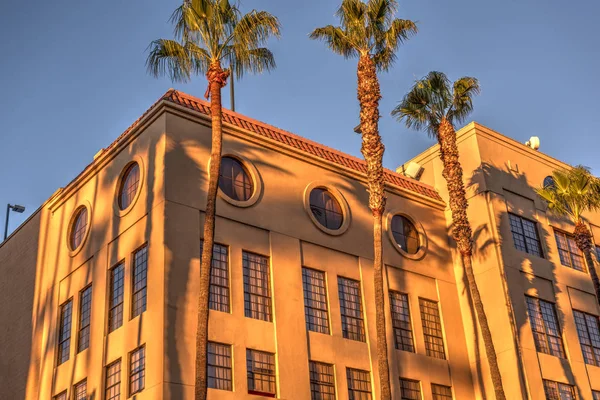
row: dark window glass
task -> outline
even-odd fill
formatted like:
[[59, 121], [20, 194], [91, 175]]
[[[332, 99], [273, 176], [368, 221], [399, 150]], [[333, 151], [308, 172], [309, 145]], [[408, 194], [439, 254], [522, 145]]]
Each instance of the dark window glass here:
[[254, 189], [253, 182], [244, 166], [237, 159], [230, 157], [223, 157], [221, 163], [221, 167], [219, 179], [219, 188], [230, 198], [237, 201], [246, 201], [251, 198]]
[[260, 351], [247, 349], [247, 370], [248, 392], [250, 394], [255, 394], [267, 397], [276, 397], [276, 388], [275, 361], [274, 354]]
[[596, 256], [598, 261], [600, 261], [600, 246], [596, 246], [595, 249], [596, 247]]
[[66, 400], [68, 399], [67, 395], [67, 391], [64, 391], [59, 394], [54, 396], [53, 399], [56, 400]]
[[329, 330], [327, 299], [327, 293], [325, 281], [325, 273], [307, 268], [302, 268], [303, 288], [304, 294], [305, 316], [307, 329], [311, 331], [328, 334]]
[[346, 369], [347, 375], [347, 382], [348, 388], [349, 400], [368, 400], [372, 399], [371, 388], [370, 373], [366, 371], [348, 368]]
[[139, 187], [140, 175], [139, 165], [136, 163], [131, 163], [127, 168], [122, 178], [121, 185], [119, 189], [119, 195], [118, 200], [120, 209], [125, 210], [131, 205]]
[[105, 384], [105, 400], [119, 400], [120, 398], [121, 369], [121, 360], [117, 360], [106, 367]]
[[231, 346], [229, 345], [212, 342], [208, 342], [207, 360], [208, 380], [208, 387], [210, 388], [222, 390], [232, 391], [232, 363]]
[[544, 178], [543, 183], [543, 188], [552, 188], [556, 185], [552, 176], [548, 176]]
[[600, 391], [592, 391], [593, 396], [593, 400], [600, 400]]
[[445, 386], [443, 385], [433, 384], [431, 385], [432, 389], [433, 400], [452, 400], [452, 392], [451, 387]]
[[322, 226], [332, 230], [337, 230], [342, 226], [343, 218], [343, 214], [340, 205], [330, 192], [323, 188], [316, 188], [311, 191], [309, 198], [310, 208], [313, 215]]
[[400, 378], [401, 392], [401, 400], [422, 400], [420, 385], [420, 381], [411, 380]]
[[310, 371], [311, 400], [336, 400], [335, 391], [335, 382], [333, 365], [314, 361], [310, 361], [309, 365]]
[[69, 300], [60, 307], [60, 319], [58, 339], [58, 365], [62, 364], [69, 359], [70, 355], [71, 323], [72, 325], [72, 300]]
[[555, 231], [555, 237], [559, 253], [561, 264], [579, 271], [585, 272], [586, 271], [583, 254], [576, 244], [573, 236], [559, 231]]
[[578, 311], [573, 310], [578, 334], [582, 350], [586, 364], [595, 365], [600, 367], [600, 325], [598, 317]]
[[[214, 243], [213, 248], [210, 281], [209, 304], [210, 309], [227, 313], [230, 311], [229, 290], [228, 256], [228, 247]], [[201, 254], [203, 250], [203, 240], [201, 243]]]
[[338, 276], [338, 289], [339, 295], [343, 337], [345, 338], [365, 342], [365, 335], [360, 286], [360, 282]]
[[390, 300], [392, 319], [392, 324], [394, 331], [396, 348], [405, 351], [414, 352], [414, 344], [411, 326], [410, 313], [408, 301], [408, 297], [406, 294], [390, 291]]
[[547, 380], [543, 380], [545, 394], [547, 400], [573, 400], [577, 399], [574, 386], [553, 381]]
[[73, 390], [73, 392], [74, 400], [87, 400], [87, 382], [88, 381], [84, 380], [74, 385]]
[[416, 228], [412, 222], [404, 216], [400, 215], [396, 215], [392, 217], [391, 227], [392, 233], [397, 245], [406, 252], [410, 254], [414, 254], [418, 252], [420, 246], [418, 233]]
[[439, 310], [437, 302], [432, 301], [420, 298], [419, 301], [424, 337], [427, 355], [437, 358], [445, 359], [445, 353], [442, 328]]
[[247, 252], [243, 252], [243, 267], [245, 316], [266, 321], [272, 321], [270, 288], [269, 269], [268, 261], [267, 257], [262, 256]]
[[129, 388], [129, 392], [130, 396], [143, 390], [145, 386], [145, 345], [131, 352], [130, 359]]
[[131, 318], [138, 316], [146, 310], [147, 302], [147, 272], [148, 258], [147, 245], [134, 252], [133, 259], [133, 269], [132, 292], [132, 311]]
[[554, 304], [532, 297], [526, 296], [527, 307], [530, 321], [536, 345], [537, 351], [563, 358], [565, 358], [564, 348], [554, 306]]
[[86, 207], [80, 207], [76, 212], [75, 217], [72, 224], [70, 236], [70, 241], [71, 249], [74, 250], [78, 248], [81, 244], [85, 236], [87, 228], [88, 211]]
[[541, 249], [541, 246], [535, 222], [529, 220], [516, 215], [508, 213], [509, 217], [514, 245], [517, 249], [539, 257], [543, 257]]
[[80, 293], [80, 318], [79, 322], [78, 343], [78, 352], [81, 352], [89, 347], [90, 333], [91, 312], [92, 292], [92, 288], [93, 287], [89, 286]]
[[108, 331], [111, 332], [122, 326], [123, 320], [124, 274], [124, 264], [121, 263], [110, 270], [109, 305], [108, 326]]

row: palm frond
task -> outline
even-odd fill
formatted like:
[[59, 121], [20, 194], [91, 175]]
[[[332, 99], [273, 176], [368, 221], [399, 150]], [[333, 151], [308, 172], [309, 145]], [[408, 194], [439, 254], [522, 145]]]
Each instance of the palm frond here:
[[412, 36], [416, 34], [418, 30], [416, 23], [410, 20], [394, 19], [387, 30], [379, 37], [375, 50], [374, 59], [379, 70], [386, 71], [392, 66], [396, 58], [396, 52], [400, 44], [402, 44]]
[[388, 26], [392, 23], [392, 20], [398, 8], [398, 4], [396, 0], [369, 0], [367, 4], [367, 14], [369, 21], [368, 23], [371, 28], [373, 33], [386, 31]]
[[152, 42], [149, 47], [149, 54], [146, 61], [147, 70], [152, 75], [156, 77], [167, 75], [175, 82], [187, 82], [190, 78], [193, 66], [185, 47], [176, 41], [164, 39], [159, 39]]
[[340, 27], [336, 27], [332, 25], [329, 25], [324, 27], [315, 29], [309, 36], [310, 39], [324, 41], [332, 51], [345, 57], [346, 58], [350, 58], [358, 56], [358, 50], [348, 38], [345, 33]]
[[208, 51], [200, 47], [196, 44], [188, 41], [184, 45], [185, 50], [189, 58], [190, 62], [190, 67], [192, 71], [196, 74], [205, 74], [208, 70], [212, 59]]
[[248, 72], [257, 74], [270, 71], [276, 68], [276, 62], [273, 54], [268, 48], [257, 48], [255, 49], [246, 50], [240, 49], [236, 50], [230, 49], [227, 56], [228, 64], [237, 78], [241, 78], [244, 74]]
[[451, 121], [455, 120], [460, 123], [464, 121], [468, 115], [472, 112], [473, 108], [472, 98], [480, 93], [480, 86], [478, 80], [473, 77], [463, 77], [454, 82], [453, 89], [453, 95], [452, 106], [448, 113], [448, 119]]
[[240, 18], [233, 31], [233, 41], [236, 46], [247, 49], [253, 49], [264, 45], [270, 37], [280, 38], [280, 22], [276, 17], [265, 11], [259, 11], [253, 10]]

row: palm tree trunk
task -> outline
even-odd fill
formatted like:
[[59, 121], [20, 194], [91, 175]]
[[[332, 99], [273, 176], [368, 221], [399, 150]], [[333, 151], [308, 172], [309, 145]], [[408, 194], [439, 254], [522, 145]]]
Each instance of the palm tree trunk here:
[[575, 241], [578, 247], [583, 253], [585, 257], [589, 272], [595, 291], [598, 303], [600, 304], [600, 282], [596, 268], [596, 264], [594, 261], [594, 257], [591, 253], [594, 251], [592, 242], [591, 233], [583, 221], [580, 218], [576, 223], [574, 233]]
[[472, 266], [472, 231], [467, 216], [467, 203], [463, 180], [462, 168], [459, 161], [459, 155], [456, 140], [456, 133], [451, 123], [445, 117], [441, 122], [438, 134], [438, 138], [443, 166], [442, 174], [447, 182], [449, 197], [449, 203], [452, 215], [453, 227], [453, 232], [463, 263], [469, 289], [481, 331], [495, 394], [497, 400], [506, 400], [492, 337], [480, 293], [476, 282]]
[[222, 118], [221, 89], [226, 83], [229, 72], [222, 69], [219, 63], [214, 63], [209, 69], [207, 76], [209, 83], [209, 89], [211, 105], [212, 143], [210, 159], [209, 179], [203, 236], [204, 242], [201, 258], [199, 291], [198, 298], [198, 315], [196, 345], [196, 365], [195, 400], [205, 400], [207, 396], [207, 354], [210, 280], [210, 268], [212, 264], [212, 259], [214, 239], [216, 204], [222, 152]]
[[382, 235], [382, 219], [385, 206], [385, 201], [383, 171], [382, 161], [384, 149], [378, 130], [379, 111], [378, 107], [381, 96], [374, 61], [368, 56], [360, 56], [357, 73], [358, 81], [358, 98], [360, 105], [360, 123], [362, 138], [362, 144], [361, 151], [367, 164], [367, 172], [369, 199], [369, 206], [373, 214], [374, 228], [374, 286], [376, 315], [377, 353], [380, 388], [380, 395], [382, 400], [391, 400], [391, 393], [387, 345], [385, 313], [385, 300], [383, 280]]

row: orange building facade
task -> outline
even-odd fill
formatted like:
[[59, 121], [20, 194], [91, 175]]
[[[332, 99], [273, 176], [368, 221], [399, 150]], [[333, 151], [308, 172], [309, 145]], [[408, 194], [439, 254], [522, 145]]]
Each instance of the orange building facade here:
[[[197, 294], [210, 143], [210, 112], [206, 102], [171, 89], [70, 183], [59, 190], [0, 246], [0, 264], [4, 277], [0, 282], [0, 397], [10, 399], [193, 399]], [[209, 339], [209, 399], [379, 399], [372, 263], [372, 219], [367, 206], [365, 162], [240, 114], [224, 110], [224, 139], [211, 284]], [[571, 398], [598, 399], [600, 389], [600, 313], [584, 259], [570, 244], [571, 223], [548, 214], [533, 191], [553, 169], [569, 166], [473, 122], [458, 133], [475, 243], [474, 266], [493, 336], [508, 399]], [[393, 399], [494, 399], [481, 338], [477, 331], [460, 263], [448, 233], [450, 220], [438, 151], [434, 146], [412, 160], [424, 168], [419, 180], [386, 170], [387, 205], [384, 240], [387, 339]], [[600, 216], [589, 215], [590, 226], [600, 244]]]

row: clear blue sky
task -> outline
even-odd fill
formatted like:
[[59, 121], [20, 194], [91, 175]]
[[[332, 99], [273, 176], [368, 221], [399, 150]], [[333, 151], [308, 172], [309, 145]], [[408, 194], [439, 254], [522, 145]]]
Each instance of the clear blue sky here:
[[[148, 76], [145, 67], [146, 49], [151, 40], [173, 35], [168, 19], [179, 0], [34, 1], [4, 1], [0, 10], [0, 78], [2, 93], [0, 100], [0, 219], [3, 227], [6, 202], [27, 205], [26, 214], [11, 214], [11, 229], [15, 228], [49, 196], [79, 173], [100, 149], [108, 145], [171, 86], [200, 97], [207, 86], [203, 76], [184, 86]], [[401, 0], [398, 17], [418, 21], [420, 32], [400, 49], [398, 61], [390, 72], [379, 76], [383, 94], [380, 129], [386, 146], [384, 165], [392, 169], [434, 143], [425, 134], [409, 131], [389, 117], [389, 113], [415, 79], [434, 69], [444, 71], [453, 79], [467, 74], [479, 78], [482, 88], [472, 119], [523, 142], [533, 135], [541, 136], [541, 151], [570, 163], [590, 166], [598, 174], [600, 65], [597, 23], [600, 7], [598, 0], [561, 1], [555, 0], [486, 1], [476, 0]], [[279, 17], [283, 26], [282, 40], [271, 44], [279, 67], [271, 74], [247, 77], [235, 87], [237, 111], [359, 157], [360, 138], [351, 130], [358, 123], [358, 104], [356, 98], [356, 61], [347, 61], [327, 50], [324, 44], [307, 39], [307, 34], [316, 27], [332, 23], [339, 0], [244, 0], [241, 9], [264, 9]], [[224, 105], [230, 104], [226, 93]]]

